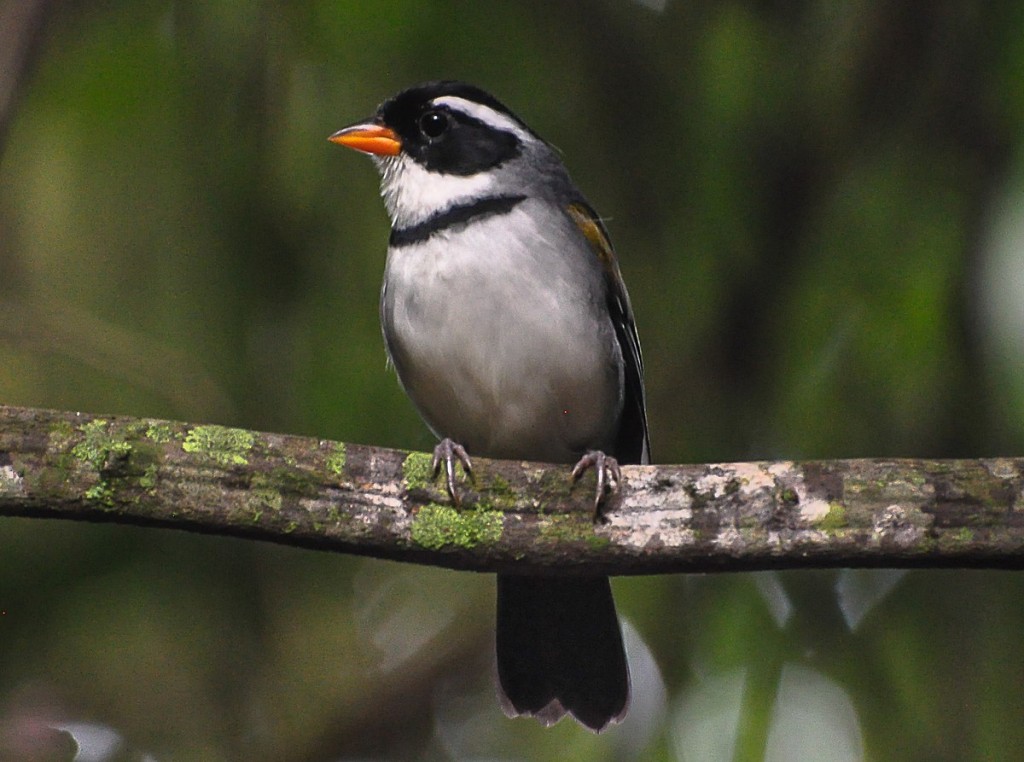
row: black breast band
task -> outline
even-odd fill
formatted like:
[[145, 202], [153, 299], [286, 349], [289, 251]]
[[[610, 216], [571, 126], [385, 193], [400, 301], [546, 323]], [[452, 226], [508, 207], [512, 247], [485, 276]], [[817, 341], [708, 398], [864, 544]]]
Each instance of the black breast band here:
[[488, 216], [508, 213], [527, 197], [520, 195], [486, 197], [473, 202], [454, 206], [436, 214], [417, 224], [399, 229], [393, 229], [388, 243], [393, 247], [400, 247], [425, 241], [438, 232], [467, 223], [472, 220]]

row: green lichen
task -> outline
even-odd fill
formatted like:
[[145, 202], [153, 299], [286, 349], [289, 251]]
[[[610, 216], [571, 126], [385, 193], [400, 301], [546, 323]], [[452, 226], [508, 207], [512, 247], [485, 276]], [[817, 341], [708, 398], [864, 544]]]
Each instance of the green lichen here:
[[971, 543], [974, 539], [974, 531], [966, 527], [962, 527], [953, 535], [953, 539], [958, 543]]
[[466, 548], [472, 548], [482, 543], [493, 543], [500, 540], [503, 527], [503, 516], [501, 512], [477, 508], [472, 510], [459, 511], [449, 506], [432, 503], [421, 508], [414, 519], [411, 530], [412, 539], [419, 545], [430, 550], [438, 550], [447, 546]]
[[74, 432], [74, 428], [71, 423], [65, 420], [57, 420], [50, 426], [49, 431], [52, 436], [62, 436], [66, 438], [71, 436]]
[[539, 535], [541, 539], [559, 543], [578, 541], [583, 541], [593, 534], [593, 523], [590, 518], [579, 515], [550, 515], [539, 524]]
[[113, 508], [115, 504], [114, 497], [114, 491], [110, 484], [105, 481], [102, 481], [89, 488], [84, 492], [84, 497], [88, 500], [98, 502], [104, 507], [109, 508]]
[[346, 462], [346, 452], [345, 445], [341, 443], [337, 443], [329, 456], [328, 456], [325, 464], [328, 471], [339, 477], [343, 476], [344, 469]]
[[499, 475], [495, 474], [488, 484], [488, 492], [500, 496], [506, 496], [510, 498], [515, 498], [515, 492], [508, 480]]
[[595, 526], [593, 516], [581, 514], [569, 514], [567, 515], [552, 515], [548, 517], [540, 524], [539, 531], [540, 538], [555, 543], [583, 543], [593, 549], [599, 549], [606, 546], [611, 542], [608, 538], [594, 533]]
[[278, 466], [271, 469], [265, 476], [257, 477], [265, 485], [283, 494], [311, 497], [315, 497], [319, 491], [319, 479], [316, 473], [283, 466]]
[[188, 434], [181, 447], [186, 452], [205, 455], [221, 467], [248, 465], [247, 457], [254, 444], [255, 438], [253, 434], [246, 430], [215, 425], [207, 425], [194, 427]]
[[833, 502], [831, 503], [828, 511], [821, 519], [816, 522], [816, 528], [826, 532], [839, 530], [848, 526], [846, 510], [842, 504]]
[[142, 476], [139, 479], [139, 485], [147, 490], [152, 490], [156, 488], [158, 468], [155, 463], [151, 463], [146, 466]]
[[146, 437], [155, 443], [162, 444], [170, 441], [172, 437], [172, 431], [169, 425], [163, 424], [158, 424], [154, 423], [149, 425], [144, 433]]
[[407, 455], [402, 465], [404, 481], [407, 489], [424, 489], [431, 485], [433, 478], [433, 460], [432, 455], [420, 452], [412, 452]]
[[62, 484], [67, 480], [68, 472], [77, 467], [77, 460], [71, 452], [71, 447], [76, 438], [76, 430], [67, 420], [57, 420], [48, 429], [48, 447], [57, 454], [53, 467], [49, 468], [45, 481], [54, 484]]
[[954, 553], [970, 553], [973, 542], [976, 540], [975, 530], [967, 527], [961, 527], [957, 529], [939, 533], [934, 540], [934, 548], [937, 552]]
[[107, 508], [113, 508], [116, 502], [139, 503], [142, 489], [150, 493], [157, 487], [159, 451], [156, 445], [143, 439], [144, 425], [131, 423], [116, 425], [104, 419], [94, 419], [81, 425], [78, 431], [79, 440], [67, 453], [66, 459], [57, 470], [81, 468], [83, 464], [95, 470], [100, 478], [82, 494], [86, 499]]
[[49, 427], [49, 438], [51, 446], [56, 450], [64, 450], [66, 446], [74, 436], [74, 429], [68, 421], [62, 420], [58, 420]]
[[261, 515], [264, 507], [276, 512], [281, 510], [283, 503], [283, 498], [279, 489], [275, 486], [275, 482], [271, 479], [261, 474], [255, 474], [250, 485], [250, 493], [254, 502], [261, 507], [257, 509]]
[[513, 509], [517, 504], [518, 500], [517, 492], [508, 481], [499, 475], [495, 474], [481, 491], [478, 507], [488, 510], [494, 510], [505, 511]]
[[95, 419], [88, 422], [80, 428], [84, 438], [72, 448], [72, 453], [76, 458], [87, 462], [98, 471], [103, 469], [109, 458], [125, 458], [131, 453], [132, 445], [128, 442], [111, 435], [108, 430], [109, 422], [103, 419]]

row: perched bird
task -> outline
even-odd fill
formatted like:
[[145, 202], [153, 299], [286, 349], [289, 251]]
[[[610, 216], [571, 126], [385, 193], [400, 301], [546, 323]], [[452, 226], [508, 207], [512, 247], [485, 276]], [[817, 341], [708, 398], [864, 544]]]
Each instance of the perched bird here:
[[[574, 464], [573, 477], [594, 466], [598, 476], [597, 509], [606, 488], [619, 482], [618, 463], [649, 462], [642, 359], [630, 302], [605, 227], [571, 179], [557, 152], [492, 95], [465, 83], [441, 80], [412, 87], [383, 102], [373, 117], [335, 132], [329, 140], [371, 155], [381, 175], [381, 193], [392, 223], [379, 310], [387, 351], [407, 394], [440, 441], [434, 456], [435, 471], [444, 465], [450, 495], [458, 503], [454, 461], [471, 470], [469, 455]], [[498, 575], [496, 645], [501, 704], [509, 716], [530, 715], [549, 726], [569, 713], [594, 732], [622, 719], [630, 702], [628, 668], [608, 578], [539, 577]]]

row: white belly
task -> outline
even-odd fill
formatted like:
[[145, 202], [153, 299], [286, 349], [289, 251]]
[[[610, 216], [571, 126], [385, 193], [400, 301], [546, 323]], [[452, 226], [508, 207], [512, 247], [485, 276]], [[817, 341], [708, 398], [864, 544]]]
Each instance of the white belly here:
[[[604, 306], [604, 287], [599, 263], [587, 253], [558, 250], [531, 225], [522, 205], [505, 217], [486, 218], [450, 235], [389, 251], [385, 290], [382, 296], [382, 319], [389, 350], [404, 387], [433, 432], [462, 443], [471, 454], [572, 463], [587, 449], [610, 449], [622, 407], [622, 357]], [[518, 232], [515, 241], [495, 234], [511, 228]], [[568, 242], [571, 229], [564, 227], [557, 238]]]

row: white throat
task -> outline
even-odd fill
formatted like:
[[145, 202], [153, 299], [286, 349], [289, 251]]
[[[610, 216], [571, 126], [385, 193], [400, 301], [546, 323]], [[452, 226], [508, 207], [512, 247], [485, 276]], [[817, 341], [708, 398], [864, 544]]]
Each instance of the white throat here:
[[428, 171], [403, 153], [396, 156], [382, 158], [374, 157], [381, 175], [381, 194], [394, 228], [399, 229], [420, 223], [431, 216], [455, 205], [490, 195], [494, 184], [494, 179], [491, 173], [484, 172], [468, 176], [451, 175]]

